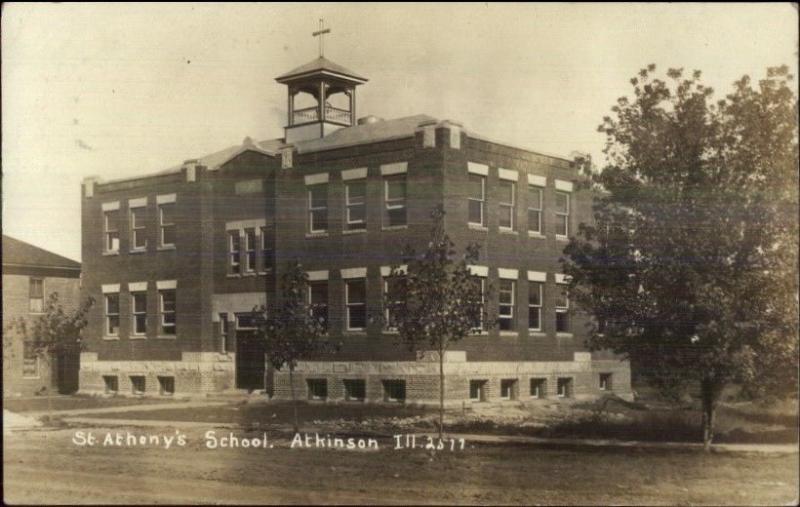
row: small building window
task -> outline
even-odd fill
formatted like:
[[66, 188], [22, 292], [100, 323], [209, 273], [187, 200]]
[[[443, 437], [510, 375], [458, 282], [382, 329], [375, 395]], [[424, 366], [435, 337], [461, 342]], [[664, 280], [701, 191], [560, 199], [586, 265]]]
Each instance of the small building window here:
[[561, 377], [557, 379], [557, 396], [560, 398], [572, 398], [572, 379], [568, 377]]
[[570, 333], [569, 318], [569, 300], [566, 287], [560, 287], [557, 294], [556, 305], [556, 333]]
[[325, 281], [317, 281], [309, 282], [308, 299], [309, 297], [309, 310], [312, 317], [320, 326], [324, 333], [328, 331], [328, 283], [326, 279]]
[[384, 198], [385, 202], [384, 219], [384, 226], [390, 227], [407, 225], [407, 211], [406, 207], [407, 191], [407, 183], [406, 174], [398, 174], [384, 177]]
[[345, 399], [349, 401], [365, 401], [366, 383], [364, 379], [344, 379], [343, 382], [345, 394]]
[[131, 388], [131, 393], [139, 395], [145, 393], [146, 389], [146, 381], [145, 376], [130, 376]]
[[476, 402], [485, 401], [486, 399], [486, 388], [487, 380], [470, 380], [469, 387], [469, 399]]
[[165, 289], [159, 291], [161, 322], [161, 334], [171, 336], [176, 335], [176, 289]]
[[516, 184], [512, 181], [501, 179], [499, 183], [500, 200], [499, 201], [499, 226], [501, 230], [513, 230], [515, 226], [514, 222], [516, 213], [516, 209], [515, 190]]
[[118, 381], [118, 377], [114, 375], [109, 375], [107, 376], [103, 376], [104, 385], [106, 394], [117, 394], [119, 389]]
[[174, 394], [175, 390], [175, 380], [173, 376], [158, 376], [159, 388], [160, 394], [166, 396], [170, 396]]
[[390, 402], [404, 402], [406, 398], [406, 387], [405, 380], [384, 380], [382, 381], [384, 392], [384, 400]]
[[500, 279], [499, 284], [499, 309], [498, 322], [500, 331], [511, 331], [515, 329], [514, 315], [515, 299], [515, 281], [508, 279]]
[[264, 272], [271, 270], [274, 263], [274, 258], [272, 244], [273, 240], [272, 235], [272, 227], [265, 227], [261, 227], [261, 271]]
[[556, 192], [555, 195], [556, 237], [564, 238], [568, 237], [569, 231], [570, 200], [570, 196], [568, 193], [560, 192]]
[[29, 280], [29, 309], [30, 313], [44, 313], [44, 279], [32, 277]]
[[517, 399], [517, 379], [501, 379], [501, 399], [508, 400], [512, 400]]
[[612, 373], [599, 373], [599, 389], [603, 391], [612, 391]]
[[228, 232], [228, 257], [229, 261], [228, 265], [230, 274], [241, 274], [241, 242], [239, 232], [238, 230]]
[[120, 317], [119, 312], [120, 308], [119, 301], [119, 293], [110, 293], [105, 295], [105, 322], [106, 320], [105, 332], [106, 336], [118, 336], [119, 332]]
[[361, 230], [366, 229], [366, 180], [349, 181], [345, 184], [346, 226], [346, 230]]
[[486, 227], [485, 215], [486, 193], [486, 177], [482, 175], [470, 173], [468, 183], [469, 192], [468, 199], [468, 223], [471, 224]]
[[528, 316], [528, 329], [531, 331], [542, 331], [541, 320], [543, 289], [543, 284], [538, 282], [529, 282], [529, 300], [528, 307], [529, 311]]
[[385, 330], [395, 331], [397, 328], [397, 315], [398, 307], [402, 302], [400, 298], [403, 290], [403, 285], [406, 279], [401, 275], [384, 277], [384, 292], [387, 302], [385, 310]]
[[528, 186], [528, 232], [536, 234], [542, 234], [542, 189], [537, 186]]
[[251, 273], [256, 271], [256, 260], [257, 246], [255, 229], [251, 228], [244, 229], [245, 249], [245, 264], [244, 268], [245, 272]]
[[174, 247], [175, 243], [176, 229], [174, 216], [175, 212], [175, 203], [163, 203], [158, 205], [159, 213], [160, 245], [162, 247]]
[[235, 313], [235, 325], [237, 331], [251, 331], [257, 329], [256, 318], [255, 320], [256, 315], [252, 312], [245, 312], [241, 313]]
[[147, 319], [147, 293], [143, 291], [141, 292], [135, 292], [131, 293], [132, 307], [133, 333], [135, 335], [146, 335]]
[[229, 334], [230, 328], [228, 320], [228, 313], [219, 313], [220, 327], [220, 352], [225, 354], [228, 350], [229, 343]]
[[39, 378], [39, 353], [34, 343], [27, 341], [23, 345], [22, 374], [24, 378]]
[[530, 378], [530, 397], [538, 399], [544, 399], [546, 396], [546, 378]]
[[351, 279], [346, 281], [345, 286], [345, 294], [347, 317], [346, 326], [347, 330], [364, 330], [366, 327], [366, 279]]
[[104, 251], [108, 253], [119, 252], [119, 210], [108, 210], [103, 212], [104, 228]]
[[323, 233], [328, 231], [328, 206], [327, 202], [328, 184], [316, 184], [308, 187], [308, 198], [309, 230], [310, 233]]
[[131, 244], [131, 250], [145, 250], [147, 246], [146, 227], [146, 207], [142, 206], [138, 207], [130, 208]]
[[328, 395], [327, 390], [327, 379], [307, 379], [308, 395], [310, 400], [326, 400]]

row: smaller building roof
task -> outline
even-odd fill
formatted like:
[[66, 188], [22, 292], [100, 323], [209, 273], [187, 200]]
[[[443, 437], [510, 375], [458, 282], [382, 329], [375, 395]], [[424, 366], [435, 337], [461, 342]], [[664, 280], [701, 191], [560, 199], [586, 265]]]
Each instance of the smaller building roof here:
[[72, 269], [80, 271], [82, 265], [78, 262], [6, 235], [2, 235], [2, 266], [18, 266]]
[[314, 60], [277, 77], [276, 81], [282, 83], [315, 75], [325, 73], [333, 74], [339, 77], [350, 78], [347, 80], [357, 81], [362, 83], [368, 81], [366, 78], [344, 67], [321, 56]]

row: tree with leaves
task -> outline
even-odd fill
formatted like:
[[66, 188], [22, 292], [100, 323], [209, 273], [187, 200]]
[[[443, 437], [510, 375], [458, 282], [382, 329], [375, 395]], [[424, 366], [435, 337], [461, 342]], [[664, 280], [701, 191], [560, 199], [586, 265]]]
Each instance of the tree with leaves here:
[[314, 354], [337, 351], [338, 345], [329, 341], [327, 334], [327, 316], [307, 303], [307, 291], [310, 290], [307, 274], [299, 263], [290, 261], [281, 279], [281, 297], [274, 308], [270, 310], [263, 307], [258, 309], [256, 321], [257, 329], [257, 337], [264, 340], [265, 350], [269, 364], [277, 371], [288, 368], [290, 393], [293, 406], [295, 434], [299, 432], [299, 425], [294, 380], [294, 371], [299, 361]]
[[675, 393], [699, 387], [703, 417], [703, 438], [706, 449], [712, 444], [715, 409], [724, 386], [735, 382], [759, 390], [797, 387], [798, 350], [798, 102], [786, 67], [771, 68], [755, 88], [747, 75], [735, 83], [732, 93], [714, 103], [712, 89], [703, 84], [699, 70], [686, 77], [681, 69], [669, 69], [666, 80], [654, 77], [655, 65], [650, 65], [632, 79], [634, 97], [621, 97], [598, 129], [606, 135], [607, 165], [599, 172], [589, 170], [589, 182], [596, 192], [593, 224], [583, 225], [565, 250], [564, 271], [572, 276], [570, 289], [575, 300], [597, 318], [589, 340], [594, 348], [609, 348], [630, 358], [639, 373], [664, 392]]
[[469, 244], [460, 259], [456, 259], [454, 244], [444, 230], [444, 210], [439, 206], [432, 211], [433, 226], [427, 248], [418, 254], [410, 245], [404, 248], [405, 269], [398, 265], [392, 266], [387, 282], [389, 290], [385, 291], [384, 304], [388, 314], [384, 318], [387, 327], [397, 330], [400, 340], [412, 350], [423, 351], [433, 349], [438, 353], [439, 371], [439, 438], [443, 435], [445, 380], [444, 358], [449, 346], [482, 327], [488, 327], [490, 323], [484, 315], [484, 299], [487, 288], [483, 286], [484, 280], [470, 272], [469, 266], [479, 260], [479, 245]]
[[[53, 292], [47, 298], [42, 315], [32, 318], [19, 317], [12, 320], [8, 327], [9, 332], [16, 332], [22, 338], [23, 342], [42, 362], [51, 363], [55, 358], [81, 349], [81, 332], [87, 325], [87, 314], [94, 302], [93, 298], [89, 297], [77, 309], [71, 310], [64, 308], [57, 293]], [[48, 416], [51, 416], [50, 392], [48, 392]]]

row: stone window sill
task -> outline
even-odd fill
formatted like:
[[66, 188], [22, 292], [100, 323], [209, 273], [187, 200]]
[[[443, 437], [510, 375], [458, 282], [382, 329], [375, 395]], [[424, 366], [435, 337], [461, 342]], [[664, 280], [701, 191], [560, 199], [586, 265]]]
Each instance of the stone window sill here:
[[382, 230], [387, 231], [408, 229], [408, 225], [406, 223], [405, 225], [385, 226], [382, 227]]
[[557, 235], [555, 237], [556, 241], [560, 241], [567, 242], [569, 241], [569, 237], [565, 236]]
[[546, 336], [546, 333], [540, 330], [530, 330], [529, 328], [529, 336], [533, 336], [542, 337]]
[[172, 251], [176, 250], [176, 246], [174, 245], [162, 245], [157, 248], [158, 251]]
[[499, 233], [504, 234], [518, 235], [518, 231], [512, 229], [504, 228], [500, 227], [502, 228], [499, 228]]
[[471, 230], [479, 231], [484, 232], [488, 232], [488, 227], [475, 223], [468, 223], [468, 228]]
[[240, 274], [233, 273], [229, 273], [225, 276], [228, 278], [241, 278], [242, 275]]
[[556, 337], [563, 338], [571, 338], [574, 336], [573, 333], [558, 332], [557, 334], [556, 332]]
[[519, 335], [519, 333], [515, 331], [500, 331], [499, 334], [499, 336], [511, 336], [515, 337]]
[[250, 271], [242, 274], [241, 276], [246, 277], [253, 277], [257, 276], [257, 273], [254, 271]]
[[326, 238], [330, 236], [329, 235], [328, 232], [310, 232], [305, 235], [306, 239], [322, 238]]
[[107, 335], [102, 337], [103, 340], [112, 341], [117, 341], [120, 339], [119, 336], [118, 336]]
[[348, 329], [344, 331], [345, 336], [346, 335], [357, 336], [365, 336], [367, 333], [366, 329]]
[[528, 236], [529, 238], [542, 239], [546, 239], [546, 236], [540, 233], [528, 231]]
[[130, 335], [129, 338], [131, 340], [146, 340], [148, 336], [144, 335]]
[[147, 253], [147, 249], [145, 248], [141, 248], [137, 249], [133, 249], [129, 251], [129, 254], [142, 254]]
[[343, 230], [342, 233], [343, 235], [362, 234], [367, 232], [366, 228], [362, 229], [353, 229]]
[[103, 251], [102, 255], [105, 256], [116, 256], [120, 255], [120, 253], [117, 249], [117, 251]]
[[176, 339], [176, 335], [159, 335], [155, 338], [159, 339], [163, 339], [172, 340]]

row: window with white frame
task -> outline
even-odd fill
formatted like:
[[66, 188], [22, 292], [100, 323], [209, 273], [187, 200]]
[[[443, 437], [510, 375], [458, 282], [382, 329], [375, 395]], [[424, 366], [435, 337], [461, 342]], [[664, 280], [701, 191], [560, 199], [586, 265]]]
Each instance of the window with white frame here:
[[140, 395], [145, 393], [146, 389], [146, 376], [135, 375], [137, 376], [131, 376], [129, 377], [131, 385], [131, 390], [132, 394]]
[[119, 209], [107, 210], [103, 212], [104, 228], [104, 252], [119, 252]]
[[555, 192], [555, 206], [556, 228], [556, 237], [566, 238], [569, 234], [570, 199], [570, 194], [565, 192]]
[[468, 198], [468, 223], [474, 225], [485, 227], [486, 225], [485, 211], [486, 199], [486, 177], [482, 175], [470, 173], [468, 176], [468, 187], [469, 191]]
[[529, 185], [528, 190], [528, 232], [535, 234], [542, 234], [542, 189], [537, 186]]
[[261, 271], [265, 272], [271, 269], [274, 262], [272, 243], [272, 227], [263, 226], [260, 230], [261, 234]]
[[499, 279], [499, 307], [498, 322], [500, 331], [513, 331], [515, 328], [515, 316], [514, 312], [515, 302], [515, 281], [510, 279]]
[[390, 227], [407, 225], [407, 211], [406, 206], [407, 202], [407, 181], [406, 174], [397, 174], [384, 177], [384, 199], [385, 203], [384, 218], [383, 226]]
[[314, 320], [319, 323], [324, 332], [327, 332], [328, 326], [328, 280], [309, 281], [308, 296], [309, 312]]
[[397, 329], [396, 324], [397, 306], [401, 304], [400, 296], [402, 293], [403, 284], [405, 283], [405, 277], [401, 275], [389, 276], [384, 277], [384, 292], [387, 302], [385, 310], [385, 330], [394, 331]]
[[500, 195], [499, 202], [499, 227], [503, 230], [513, 230], [515, 225], [514, 223], [516, 211], [515, 189], [516, 185], [514, 181], [499, 179], [499, 191]]
[[175, 205], [174, 201], [169, 203], [162, 203], [158, 205], [159, 215], [159, 227], [160, 231], [159, 238], [161, 247], [174, 247], [175, 245], [176, 233], [175, 216]]
[[351, 279], [345, 280], [346, 321], [346, 326], [347, 330], [364, 330], [366, 327], [366, 280], [362, 278], [358, 279]]
[[309, 233], [323, 233], [328, 231], [328, 187], [327, 183], [321, 183], [308, 186], [308, 203]]
[[135, 292], [131, 292], [132, 318], [133, 327], [132, 332], [135, 335], [145, 335], [147, 326], [147, 291], [137, 291]]
[[230, 328], [228, 320], [228, 314], [224, 312], [219, 314], [220, 328], [220, 352], [224, 353], [228, 351], [229, 336]]
[[556, 315], [556, 332], [561, 333], [570, 333], [569, 318], [569, 301], [567, 287], [563, 285], [558, 287], [555, 307]]
[[472, 282], [479, 285], [479, 299], [480, 309], [473, 330], [474, 333], [479, 333], [485, 330], [485, 323], [484, 319], [485, 307], [486, 278], [481, 276], [472, 276]]
[[29, 277], [29, 313], [44, 313], [44, 279], [36, 277]]
[[232, 231], [228, 231], [228, 269], [230, 274], [241, 274], [241, 242], [240, 235], [238, 230], [234, 230]]
[[251, 331], [257, 329], [256, 319], [256, 315], [252, 312], [242, 312], [240, 313], [235, 313], [235, 325], [237, 331]]
[[105, 336], [118, 336], [119, 332], [120, 318], [119, 312], [120, 308], [119, 301], [120, 303], [119, 293], [108, 293], [104, 295], [105, 303]]
[[542, 312], [543, 290], [543, 284], [539, 282], [529, 282], [529, 296], [528, 307], [529, 311], [528, 318], [528, 329], [531, 331], [542, 331], [542, 323], [541, 316]]
[[345, 226], [346, 230], [361, 230], [366, 229], [366, 179], [354, 180], [345, 182], [346, 225]]
[[248, 273], [252, 273], [256, 271], [256, 260], [257, 249], [256, 232], [254, 228], [246, 228], [244, 231], [245, 252], [244, 261], [245, 259], [244, 271]]
[[161, 335], [172, 336], [176, 335], [176, 289], [159, 289], [161, 333]]
[[146, 229], [146, 205], [137, 205], [139, 206], [129, 208], [131, 233], [131, 250], [137, 251], [140, 250], [145, 250], [147, 246]]

